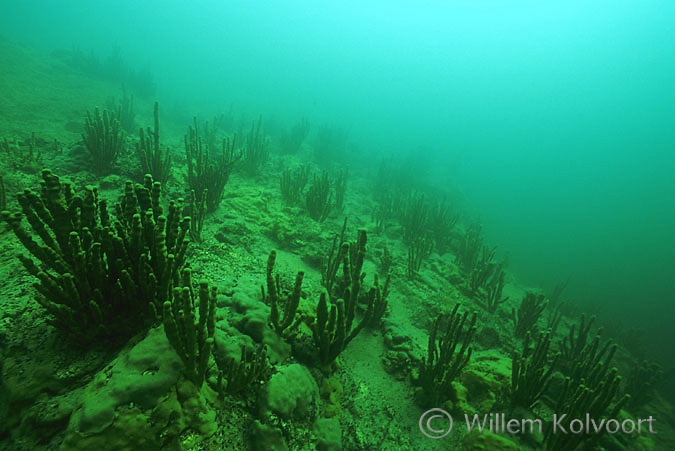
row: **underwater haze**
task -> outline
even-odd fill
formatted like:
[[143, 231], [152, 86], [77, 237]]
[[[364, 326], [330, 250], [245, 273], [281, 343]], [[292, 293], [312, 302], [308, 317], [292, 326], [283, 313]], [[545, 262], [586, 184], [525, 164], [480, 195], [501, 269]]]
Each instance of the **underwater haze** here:
[[567, 294], [586, 310], [601, 311], [631, 327], [649, 328], [648, 343], [653, 354], [675, 363], [674, 339], [675, 286], [675, 2], [650, 0], [574, 1], [215, 1], [68, 1], [26, 0], [0, 3], [0, 33], [11, 39], [50, 50], [77, 48], [105, 56], [117, 47], [130, 65], [151, 71], [157, 83], [157, 95], [167, 104], [183, 105], [187, 118], [196, 113], [205, 117], [231, 108], [266, 117], [310, 117], [313, 122], [343, 126], [360, 151], [380, 157], [418, 158], [425, 183], [456, 193], [457, 201], [483, 224], [484, 235], [509, 259], [509, 269], [531, 286], [549, 289], [570, 278]]

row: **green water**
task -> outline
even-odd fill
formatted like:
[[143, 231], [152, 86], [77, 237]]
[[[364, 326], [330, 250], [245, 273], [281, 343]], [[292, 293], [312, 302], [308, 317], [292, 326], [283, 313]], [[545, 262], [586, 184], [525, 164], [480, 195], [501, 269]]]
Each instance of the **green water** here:
[[564, 295], [585, 310], [645, 331], [643, 339], [649, 355], [671, 366], [675, 361], [675, 211], [675, 3], [655, 0], [573, 1], [345, 1], [332, 5], [307, 1], [125, 1], [34, 1], [1, 3], [0, 34], [45, 50], [77, 48], [103, 56], [117, 48], [130, 66], [151, 72], [156, 82], [156, 96], [177, 123], [187, 124], [197, 111], [204, 118], [230, 110], [286, 125], [306, 116], [315, 124], [331, 124], [348, 131], [352, 149], [376, 162], [381, 158], [411, 159], [418, 185], [447, 192], [468, 218], [480, 219], [487, 241], [498, 246], [498, 253], [508, 258], [509, 268], [524, 285], [550, 290], [559, 282], [571, 280]]

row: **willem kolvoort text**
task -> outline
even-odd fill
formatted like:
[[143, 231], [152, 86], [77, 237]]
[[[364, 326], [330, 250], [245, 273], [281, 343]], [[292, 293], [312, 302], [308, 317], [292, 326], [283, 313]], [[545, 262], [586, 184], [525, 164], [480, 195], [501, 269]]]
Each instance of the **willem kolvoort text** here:
[[[621, 433], [628, 434], [636, 433], [640, 434], [645, 433], [656, 434], [654, 427], [655, 420], [651, 415], [647, 418], [639, 419], [625, 419], [621, 421], [616, 419], [595, 419], [586, 414], [584, 418], [576, 418], [570, 419], [567, 414], [554, 414], [552, 420], [553, 434], [597, 434], [605, 432], [611, 434]], [[483, 415], [476, 414], [472, 416], [468, 414], [464, 414], [467, 432], [488, 432], [496, 434], [528, 434], [543, 433], [543, 419], [508, 419], [504, 413], [491, 413]]]

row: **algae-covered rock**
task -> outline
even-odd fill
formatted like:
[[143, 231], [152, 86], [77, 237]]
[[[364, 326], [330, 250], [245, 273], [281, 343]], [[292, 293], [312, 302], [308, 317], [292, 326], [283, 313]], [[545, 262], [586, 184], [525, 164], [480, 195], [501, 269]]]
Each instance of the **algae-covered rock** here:
[[173, 440], [190, 425], [206, 436], [215, 430], [214, 421], [215, 413], [209, 411], [203, 398], [193, 385], [191, 389], [185, 381], [179, 384], [182, 362], [166, 338], [162, 327], [150, 330], [146, 338], [135, 345], [127, 352], [122, 352], [118, 358], [95, 376], [91, 383], [85, 389], [78, 408], [71, 417], [61, 450], [122, 450], [156, 449]]
[[320, 392], [321, 396], [324, 401], [323, 405], [324, 409], [323, 415], [327, 418], [331, 418], [340, 414], [342, 407], [342, 403], [343, 387], [337, 374], [330, 377], [323, 378], [321, 382]]
[[85, 451], [95, 450], [100, 451], [133, 451], [141, 449], [159, 449], [162, 443], [157, 433], [149, 428], [149, 418], [138, 407], [124, 407], [116, 414], [114, 423], [105, 428], [105, 433], [86, 434], [77, 430], [72, 421], [59, 451], [68, 451], [72, 450]]
[[459, 383], [453, 383], [456, 394], [456, 409], [462, 412], [472, 414], [492, 411], [494, 406], [498, 399], [504, 399], [508, 394], [510, 389], [511, 367], [511, 360], [493, 350], [488, 350], [474, 353], [470, 362], [463, 371]]
[[153, 408], [161, 396], [166, 394], [171, 387], [175, 385], [178, 380], [182, 366], [182, 362], [167, 340], [162, 328], [150, 330], [147, 337], [117, 359], [108, 368], [97, 374], [86, 390], [81, 407], [75, 416], [78, 426], [78, 431], [84, 434], [97, 433], [104, 429], [113, 421], [115, 408], [124, 405], [136, 405], [145, 409]]
[[[216, 334], [216, 349], [227, 349], [228, 345], [227, 340], [231, 342], [233, 336], [235, 341], [242, 341], [241, 334], [250, 337], [255, 343], [267, 345], [269, 361], [274, 364], [285, 361], [291, 355], [291, 346], [285, 342], [268, 326], [270, 313], [270, 307], [260, 301], [260, 287], [255, 287], [255, 292], [248, 294], [245, 288], [238, 291], [225, 304], [229, 309], [227, 321], [221, 321], [215, 326], [222, 331]], [[222, 361], [233, 358], [238, 359], [241, 353], [241, 348], [238, 344], [235, 351], [225, 351], [230, 356], [217, 356]], [[250, 340], [246, 343], [251, 352], [256, 348]], [[248, 287], [250, 292], [253, 287]]]
[[478, 451], [518, 451], [522, 448], [509, 438], [505, 436], [494, 434], [485, 430], [481, 432], [474, 431], [471, 433], [466, 435], [462, 440], [462, 449]]
[[303, 366], [296, 363], [280, 368], [278, 372], [271, 377], [262, 396], [261, 408], [263, 416], [272, 413], [286, 419], [308, 419], [316, 412], [319, 395], [319, 390], [316, 382], [309, 371]]
[[21, 422], [23, 430], [30, 430], [31, 439], [45, 440], [53, 435], [56, 429], [69, 419], [70, 411], [66, 408], [60, 408], [67, 404], [62, 403], [59, 408], [51, 409], [50, 415], [54, 415], [54, 419], [48, 419], [44, 413], [45, 409], [41, 401], [47, 392], [54, 398], [59, 393], [65, 392], [72, 383], [71, 379], [63, 377], [54, 359], [46, 358], [44, 348], [30, 354], [31, 358], [21, 359], [0, 355], [0, 405], [0, 434], [15, 427]]
[[339, 451], [342, 449], [341, 428], [339, 421], [335, 418], [320, 418], [314, 424], [313, 431], [317, 439], [316, 446], [316, 451]]
[[409, 353], [404, 351], [399, 351], [387, 350], [382, 358], [383, 366], [386, 372], [390, 374], [400, 381], [404, 380], [410, 375], [412, 364], [412, 360]]
[[65, 429], [69, 421], [70, 416], [77, 406], [77, 398], [70, 393], [62, 395], [43, 396], [34, 404], [22, 412], [21, 423], [18, 428], [20, 435], [34, 438], [38, 441], [45, 441], [56, 435]]
[[209, 389], [204, 386], [202, 390], [198, 390], [194, 384], [186, 380], [182, 380], [178, 383], [177, 390], [178, 398], [181, 404], [182, 412], [186, 422], [203, 436], [207, 437], [213, 434], [217, 430], [216, 417], [216, 410], [209, 409], [204, 395]]
[[268, 326], [269, 314], [270, 308], [260, 300], [260, 286], [243, 286], [235, 292], [231, 299], [227, 300], [226, 304], [229, 308], [228, 322], [242, 333], [249, 336], [258, 343], [262, 341], [264, 331]]
[[273, 426], [264, 424], [257, 420], [255, 420], [251, 428], [251, 443], [253, 451], [288, 451], [289, 449], [282, 432], [280, 429]]
[[226, 368], [233, 361], [239, 361], [242, 353], [242, 347], [245, 348], [248, 354], [252, 355], [256, 348], [256, 344], [249, 336], [241, 334], [236, 329], [229, 327], [224, 329], [222, 323], [216, 326], [214, 338], [213, 356], [219, 368]]

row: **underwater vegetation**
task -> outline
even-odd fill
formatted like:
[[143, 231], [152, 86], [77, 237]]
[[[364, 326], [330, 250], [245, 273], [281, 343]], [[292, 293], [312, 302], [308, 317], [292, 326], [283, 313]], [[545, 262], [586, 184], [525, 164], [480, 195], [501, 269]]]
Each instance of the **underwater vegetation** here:
[[[145, 100], [132, 85], [101, 110], [94, 103], [81, 109], [81, 129], [58, 141], [45, 130], [0, 137], [0, 197], [3, 276], [0, 338], [0, 449], [197, 450], [201, 449], [301, 450], [416, 449], [657, 449], [674, 440], [675, 414], [658, 389], [665, 371], [604, 331], [601, 319], [570, 308], [563, 283], [551, 292], [521, 285], [492, 244], [486, 243], [481, 224], [458, 211], [450, 196], [424, 190], [402, 160], [370, 161], [350, 150], [348, 133], [337, 126], [323, 126], [311, 136], [310, 117], [291, 120], [291, 126], [277, 134], [267, 133], [263, 115], [241, 122], [193, 120], [179, 126], [163, 118], [158, 102]], [[420, 416], [435, 407], [458, 417], [502, 413], [512, 418], [542, 419], [542, 432], [529, 434], [475, 433], [459, 427], [442, 440], [431, 440], [418, 429]], [[576, 418], [613, 418], [635, 422], [650, 415], [657, 417], [658, 434], [555, 434], [553, 414], [566, 415], [558, 427], [571, 429]], [[103, 70], [141, 77], [112, 57], [107, 63], [74, 51], [75, 66], [89, 75]], [[151, 81], [138, 81], [146, 95]], [[153, 127], [135, 127], [147, 120]]]

